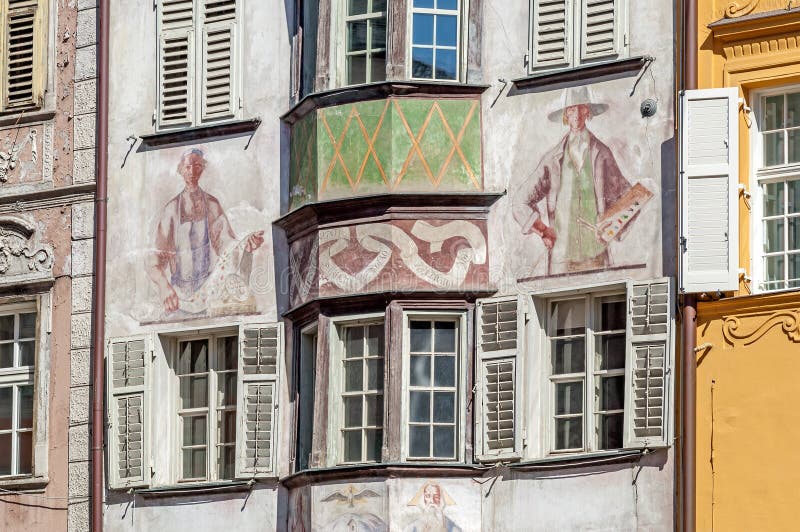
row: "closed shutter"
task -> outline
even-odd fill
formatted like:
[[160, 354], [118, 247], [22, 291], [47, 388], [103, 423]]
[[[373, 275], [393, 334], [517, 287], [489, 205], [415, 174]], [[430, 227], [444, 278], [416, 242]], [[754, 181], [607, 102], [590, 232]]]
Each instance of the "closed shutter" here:
[[236, 94], [237, 79], [235, 50], [236, 36], [236, 0], [205, 0], [202, 36], [202, 120], [213, 120], [233, 117], [238, 104]]
[[531, 35], [532, 43], [532, 67], [537, 69], [564, 66], [570, 64], [571, 58], [568, 38], [571, 31], [571, 6], [572, 0], [534, 0]]
[[195, 63], [195, 36], [194, 32], [195, 16], [193, 0], [161, 0], [160, 5], [159, 82], [159, 127], [166, 127], [192, 124], [193, 119]]
[[669, 441], [672, 358], [671, 354], [672, 336], [672, 289], [669, 278], [644, 282], [628, 282], [628, 307], [626, 359], [627, 386], [626, 391], [626, 447], [651, 447], [668, 445]]
[[240, 327], [239, 366], [239, 405], [237, 411], [237, 449], [236, 472], [237, 477], [258, 477], [275, 476], [275, 456], [277, 428], [277, 402], [280, 371], [284, 351], [283, 324], [248, 324]]
[[109, 399], [107, 403], [108, 411], [108, 443], [110, 488], [123, 488], [148, 485], [150, 480], [149, 461], [149, 450], [147, 414], [149, 407], [147, 394], [149, 381], [148, 370], [152, 354], [148, 336], [112, 339], [108, 342], [107, 355], [107, 376]]
[[618, 52], [618, 47], [620, 19], [620, 11], [619, 6], [622, 0], [581, 0], [581, 61], [615, 56]]
[[725, 88], [687, 91], [682, 95], [682, 151], [681, 186], [682, 205], [681, 228], [682, 239], [681, 270], [681, 288], [688, 293], [711, 291], [732, 291], [738, 289], [738, 88]]
[[477, 460], [486, 461], [519, 458], [521, 453], [520, 400], [520, 369], [525, 342], [524, 326], [525, 322], [525, 301], [521, 296], [479, 300], [477, 308], [477, 336], [476, 403], [479, 409], [476, 416]]
[[4, 21], [3, 34], [3, 93], [3, 107], [8, 110], [43, 105], [42, 85], [44, 37], [43, 24], [46, 9], [39, 0], [9, 0], [7, 9], [3, 14]]

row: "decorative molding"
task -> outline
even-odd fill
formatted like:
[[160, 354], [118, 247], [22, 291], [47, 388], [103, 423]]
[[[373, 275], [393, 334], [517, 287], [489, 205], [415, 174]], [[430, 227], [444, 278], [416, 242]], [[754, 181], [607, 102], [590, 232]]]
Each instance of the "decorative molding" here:
[[736, 18], [741, 16], [746, 15], [753, 11], [758, 4], [760, 0], [750, 0], [744, 5], [739, 5], [740, 3], [735, 1], [730, 3], [726, 8], [725, 13], [725, 18]]
[[6, 152], [0, 150], [0, 182], [5, 183], [8, 178], [8, 174], [16, 168], [20, 152], [24, 149], [27, 144], [31, 143], [31, 162], [36, 163], [38, 159], [38, 151], [36, 143], [37, 137], [37, 129], [30, 129], [28, 133], [19, 144], [15, 144]]
[[51, 183], [48, 188], [40, 188], [18, 193], [0, 195], [0, 215], [18, 213], [31, 210], [58, 207], [94, 200], [95, 183], [90, 183], [54, 188]]
[[723, 333], [725, 337], [730, 343], [735, 344], [740, 341], [745, 345], [749, 345], [755, 342], [765, 335], [767, 331], [778, 325], [781, 325], [782, 330], [791, 341], [796, 342], [800, 342], [800, 310], [784, 310], [768, 315], [764, 321], [754, 329], [749, 331], [744, 332], [740, 331], [741, 327], [741, 321], [739, 317], [729, 316], [724, 318], [723, 327]]
[[43, 125], [42, 152], [42, 181], [47, 182], [53, 182], [53, 169], [54, 155], [53, 151], [54, 141], [54, 122], [51, 121]]
[[30, 278], [35, 279], [50, 275], [53, 259], [52, 249], [48, 246], [39, 244], [35, 241], [36, 226], [32, 221], [20, 216], [0, 216], [0, 270], [1, 282], [9, 282], [13, 281], [18, 282], [18, 278], [26, 279]]
[[800, 46], [800, 35], [796, 34], [788, 34], [790, 35], [773, 36], [769, 36], [732, 42], [723, 47], [726, 59], [729, 60], [749, 58], [766, 55], [773, 56], [778, 53], [795, 52]]

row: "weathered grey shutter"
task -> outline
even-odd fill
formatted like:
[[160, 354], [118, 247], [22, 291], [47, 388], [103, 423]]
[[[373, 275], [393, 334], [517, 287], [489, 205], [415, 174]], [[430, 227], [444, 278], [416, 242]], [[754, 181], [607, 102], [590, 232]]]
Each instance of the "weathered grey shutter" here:
[[619, 7], [622, 0], [581, 0], [581, 61], [615, 56], [619, 52], [620, 22], [620, 11]]
[[149, 338], [145, 336], [123, 338], [116, 338], [109, 340], [107, 349], [108, 423], [109, 482], [111, 488], [123, 488], [148, 485], [150, 480], [149, 461], [149, 450], [147, 414], [149, 407], [147, 394], [149, 381], [148, 369], [150, 365], [151, 349]]
[[160, 127], [190, 125], [193, 120], [195, 59], [194, 25], [195, 21], [194, 0], [161, 0], [159, 4], [160, 41], [159, 46], [159, 105], [158, 114]]
[[669, 441], [672, 358], [671, 354], [672, 322], [672, 289], [670, 279], [666, 278], [645, 282], [628, 282], [628, 307], [626, 359], [626, 371], [627, 377], [625, 418], [626, 422], [626, 447], [650, 447], [667, 445]]
[[37, 77], [41, 69], [39, 58], [41, 54], [42, 38], [40, 24], [41, 17], [39, 0], [9, 0], [7, 10], [3, 13], [5, 26], [4, 31], [5, 40], [3, 44], [4, 82], [4, 99], [3, 104], [5, 109], [23, 108], [41, 104], [42, 96], [39, 92]]
[[284, 349], [283, 324], [247, 324], [240, 327], [239, 370], [237, 421], [237, 449], [236, 472], [237, 477], [258, 477], [275, 476], [275, 449], [277, 430], [277, 399], [279, 395], [279, 379]]
[[477, 307], [477, 336], [476, 403], [478, 407], [476, 417], [476, 453], [478, 460], [487, 461], [519, 458], [521, 451], [521, 433], [519, 409], [520, 401], [520, 366], [522, 362], [525, 342], [524, 328], [525, 322], [525, 301], [521, 296], [505, 297], [479, 300]]
[[711, 291], [732, 291], [738, 288], [738, 88], [726, 88], [686, 91], [682, 96], [682, 122], [681, 193], [682, 201], [681, 232], [683, 239], [681, 266], [681, 288], [688, 293]]
[[531, 33], [531, 57], [532, 67], [537, 69], [564, 66], [568, 65], [571, 60], [569, 37], [571, 30], [571, 6], [572, 0], [534, 0]]
[[237, 28], [236, 23], [236, 0], [205, 0], [203, 9], [202, 50], [202, 120], [207, 121], [234, 117], [238, 105], [236, 90], [237, 86], [236, 35]]

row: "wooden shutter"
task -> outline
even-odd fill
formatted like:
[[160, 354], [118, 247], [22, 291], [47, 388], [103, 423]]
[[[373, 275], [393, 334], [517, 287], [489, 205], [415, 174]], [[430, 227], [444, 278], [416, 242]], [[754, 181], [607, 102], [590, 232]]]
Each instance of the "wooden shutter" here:
[[147, 412], [150, 407], [147, 394], [149, 379], [148, 371], [152, 354], [149, 338], [145, 336], [124, 338], [115, 338], [110, 340], [107, 347], [108, 417], [108, 427], [109, 479], [111, 488], [126, 488], [136, 486], [147, 486], [150, 480]]
[[581, 0], [581, 61], [615, 56], [619, 49], [618, 43], [619, 39], [620, 11], [619, 7], [622, 0]]
[[204, 22], [202, 32], [202, 120], [213, 120], [233, 117], [238, 106], [236, 94], [236, 81], [238, 72], [236, 70], [236, 0], [204, 0]]
[[237, 449], [236, 472], [237, 477], [259, 477], [276, 476], [274, 451], [276, 447], [277, 421], [277, 402], [280, 371], [284, 351], [283, 324], [247, 324], [240, 327], [240, 333], [238, 387], [239, 393], [237, 413]]
[[520, 296], [505, 297], [479, 300], [477, 308], [477, 363], [476, 376], [477, 392], [476, 402], [478, 409], [476, 416], [476, 452], [478, 460], [485, 461], [519, 458], [521, 453], [520, 406], [520, 388], [522, 355], [525, 343], [525, 300]]
[[46, 33], [43, 27], [46, 14], [46, 4], [39, 0], [8, 0], [8, 9], [3, 14], [3, 105], [4, 109], [11, 110], [43, 105], [43, 85], [45, 37]]
[[628, 307], [626, 359], [626, 409], [625, 413], [626, 427], [625, 447], [651, 447], [668, 445], [671, 392], [671, 378], [672, 358], [671, 354], [672, 322], [672, 289], [670, 279], [666, 278], [645, 282], [628, 282]]
[[533, 69], [547, 68], [570, 65], [571, 57], [569, 39], [569, 35], [571, 31], [571, 6], [572, 0], [534, 0], [531, 33], [531, 60]]
[[681, 285], [684, 291], [691, 293], [709, 291], [733, 291], [738, 287], [738, 88], [725, 88], [687, 91], [682, 95], [682, 125], [681, 186], [682, 206], [681, 225], [682, 243], [681, 266]]
[[191, 124], [193, 120], [195, 64], [195, 42], [194, 25], [195, 21], [194, 0], [161, 0], [159, 16], [160, 26], [159, 59], [159, 127], [165, 127], [187, 125]]

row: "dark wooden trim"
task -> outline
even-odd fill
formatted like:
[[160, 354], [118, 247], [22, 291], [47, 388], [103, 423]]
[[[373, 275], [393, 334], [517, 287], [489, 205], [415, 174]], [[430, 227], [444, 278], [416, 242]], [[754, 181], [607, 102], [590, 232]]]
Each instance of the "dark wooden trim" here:
[[391, 302], [386, 309], [386, 322], [385, 335], [387, 343], [385, 369], [386, 376], [385, 385], [385, 405], [384, 410], [385, 414], [383, 460], [387, 462], [399, 462], [402, 458], [401, 452], [402, 446], [402, 404], [403, 399], [402, 390], [403, 337], [404, 333], [403, 324], [403, 312], [398, 302]]
[[395, 0], [387, 3], [387, 53], [386, 80], [403, 80], [409, 77], [406, 72], [407, 28], [408, 21], [407, 0]]
[[380, 82], [349, 86], [316, 92], [306, 96], [282, 116], [281, 120], [291, 125], [300, 120], [314, 110], [357, 102], [394, 97], [425, 97], [448, 98], [478, 98], [490, 85], [469, 84], [429, 81], [384, 81]]
[[11, 126], [26, 126], [34, 124], [41, 123], [54, 119], [56, 112], [53, 108], [52, 110], [32, 110], [29, 112], [15, 110], [10, 112], [0, 114], [0, 128], [5, 128]]
[[155, 488], [137, 489], [133, 492], [145, 498], [157, 498], [172, 497], [182, 495], [192, 496], [206, 494], [240, 492], [247, 492], [252, 490], [255, 480], [230, 481], [212, 482], [196, 484], [174, 485]]
[[261, 118], [250, 119], [233, 121], [215, 124], [211, 124], [166, 131], [143, 135], [140, 135], [142, 145], [150, 147], [159, 147], [177, 144], [204, 139], [234, 135], [244, 133], [254, 133], [261, 123]]
[[330, 80], [330, 64], [332, 55], [331, 50], [332, 45], [331, 38], [331, 32], [332, 0], [319, 0], [318, 15], [318, 20], [316, 46], [316, 73], [313, 90], [315, 92], [323, 91], [328, 88]]
[[482, 56], [483, 18], [483, 8], [484, 0], [469, 0], [468, 26], [465, 40], [467, 48], [466, 51], [466, 75], [465, 79], [467, 83], [474, 83], [482, 80], [482, 75], [481, 60]]
[[290, 489], [323, 482], [348, 481], [365, 478], [473, 478], [482, 476], [490, 468], [477, 465], [451, 464], [428, 464], [424, 465], [409, 463], [387, 463], [383, 464], [372, 464], [352, 466], [342, 466], [331, 468], [309, 469], [281, 479], [281, 484]]
[[625, 74], [631, 74], [637, 72], [649, 62], [655, 61], [652, 56], [638, 56], [619, 60], [607, 61], [571, 68], [531, 75], [512, 80], [515, 89], [539, 89], [555, 85], [580, 81], [586, 83], [599, 78]]
[[328, 316], [321, 314], [318, 320], [317, 347], [315, 385], [315, 396], [312, 447], [310, 466], [315, 468], [327, 466], [327, 452], [329, 392], [330, 352], [330, 333], [331, 321]]

